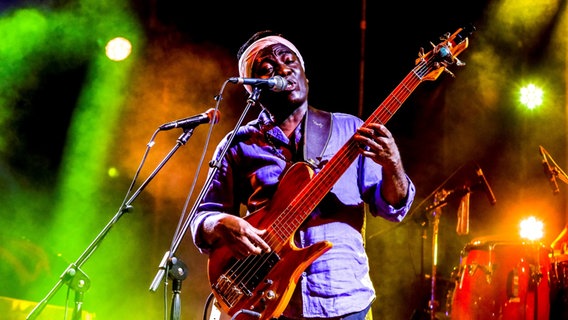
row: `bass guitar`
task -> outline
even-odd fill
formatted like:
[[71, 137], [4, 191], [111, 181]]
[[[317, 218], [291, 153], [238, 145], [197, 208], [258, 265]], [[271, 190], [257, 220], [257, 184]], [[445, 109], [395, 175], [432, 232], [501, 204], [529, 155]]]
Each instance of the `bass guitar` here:
[[[280, 182], [274, 197], [268, 205], [246, 217], [247, 221], [257, 228], [267, 230], [263, 239], [271, 246], [272, 252], [236, 259], [229, 250], [223, 247], [211, 252], [208, 261], [208, 276], [212, 291], [219, 308], [234, 319], [256, 319], [265, 320], [279, 317], [287, 306], [301, 273], [315, 260], [332, 247], [332, 243], [323, 241], [305, 248], [298, 248], [293, 241], [294, 233], [310, 214], [359, 154], [357, 143], [351, 138], [325, 165], [317, 175], [307, 163], [299, 162], [291, 166]], [[465, 65], [456, 57], [468, 47], [468, 37], [476, 29], [472, 26], [459, 29], [452, 34], [446, 33], [437, 45], [432, 44], [432, 50], [425, 54], [422, 48], [413, 69], [365, 122], [363, 127], [373, 122], [386, 123], [422, 81], [437, 79], [443, 71], [449, 72], [448, 67], [455, 65], [460, 66]]]

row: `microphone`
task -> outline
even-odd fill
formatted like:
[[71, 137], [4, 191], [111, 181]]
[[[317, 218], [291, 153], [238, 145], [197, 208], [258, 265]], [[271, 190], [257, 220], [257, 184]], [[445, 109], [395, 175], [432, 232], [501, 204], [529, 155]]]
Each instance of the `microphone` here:
[[187, 118], [181, 119], [164, 124], [159, 127], [159, 130], [163, 131], [172, 129], [177, 128], [187, 129], [194, 128], [201, 124], [206, 123], [210, 123], [217, 124], [220, 118], [220, 112], [213, 108], [209, 108], [206, 112], [193, 116]]
[[549, 182], [554, 195], [555, 194], [559, 193], [559, 188], [556, 179], [556, 171], [549, 164], [543, 147], [539, 145], [540, 149], [540, 153], [543, 158], [542, 163], [544, 171], [545, 174], [549, 181]]
[[465, 235], [469, 233], [469, 216], [470, 198], [470, 194], [468, 191], [461, 199], [458, 209], [457, 216], [457, 222], [456, 231], [458, 235]]
[[482, 185], [482, 187], [486, 194], [491, 205], [493, 205], [496, 203], [496, 199], [491, 189], [489, 184], [486, 179], [481, 168], [479, 167], [478, 166], [476, 173]]
[[266, 87], [271, 90], [275, 92], [279, 92], [284, 90], [287, 86], [287, 80], [280, 76], [275, 76], [267, 79], [253, 78], [233, 77], [229, 78], [229, 82], [238, 84], [249, 85], [259, 87]]

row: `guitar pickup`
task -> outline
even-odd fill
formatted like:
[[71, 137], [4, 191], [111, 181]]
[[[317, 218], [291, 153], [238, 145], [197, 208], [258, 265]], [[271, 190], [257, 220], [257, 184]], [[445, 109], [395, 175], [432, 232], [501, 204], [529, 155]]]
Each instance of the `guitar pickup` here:
[[[254, 274], [254, 275], [242, 282], [244, 285], [243, 289], [250, 288], [250, 291], [254, 291], [257, 286], [264, 281], [265, 283], [269, 282], [264, 280], [276, 263], [280, 261], [280, 257], [274, 252], [270, 252], [268, 253], [262, 254], [255, 257], [254, 262], [252, 266], [259, 264], [259, 267]], [[261, 262], [257, 262], [258, 259]]]

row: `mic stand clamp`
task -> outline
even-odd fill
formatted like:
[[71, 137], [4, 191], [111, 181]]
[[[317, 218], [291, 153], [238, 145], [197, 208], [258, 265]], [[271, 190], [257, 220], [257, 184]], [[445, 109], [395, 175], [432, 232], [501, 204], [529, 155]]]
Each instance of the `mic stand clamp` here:
[[78, 267], [73, 264], [71, 264], [66, 271], [62, 274], [62, 281], [66, 283], [71, 289], [75, 291], [75, 307], [73, 313], [72, 320], [78, 320], [82, 319], [82, 309], [84, 294], [90, 287], [90, 280], [88, 276]]
[[187, 278], [187, 267], [182, 261], [178, 259], [174, 255], [169, 261], [169, 269], [168, 276], [173, 280], [172, 288], [173, 294], [172, 298], [171, 317], [172, 320], [177, 320], [181, 318], [181, 299], [180, 297], [182, 281]]

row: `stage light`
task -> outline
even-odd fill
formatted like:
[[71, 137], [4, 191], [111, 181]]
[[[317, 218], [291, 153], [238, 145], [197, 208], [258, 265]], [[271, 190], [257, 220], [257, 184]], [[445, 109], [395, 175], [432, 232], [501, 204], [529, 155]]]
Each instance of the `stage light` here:
[[109, 41], [105, 47], [105, 51], [106, 55], [110, 60], [117, 61], [121, 61], [127, 58], [130, 54], [132, 50], [132, 46], [131, 42], [127, 39], [123, 37], [115, 37]]
[[521, 88], [520, 93], [521, 95], [520, 100], [522, 104], [526, 106], [530, 109], [534, 109], [542, 104], [543, 91], [539, 88], [532, 84], [530, 84], [525, 87]]
[[539, 240], [543, 238], [543, 222], [538, 220], [533, 217], [529, 217], [529, 218], [522, 220], [520, 224], [520, 234], [521, 238], [526, 239], [531, 241], [535, 241]]
[[115, 167], [110, 167], [108, 170], [108, 176], [112, 178], [115, 178], [119, 176], [120, 175], [118, 169]]

